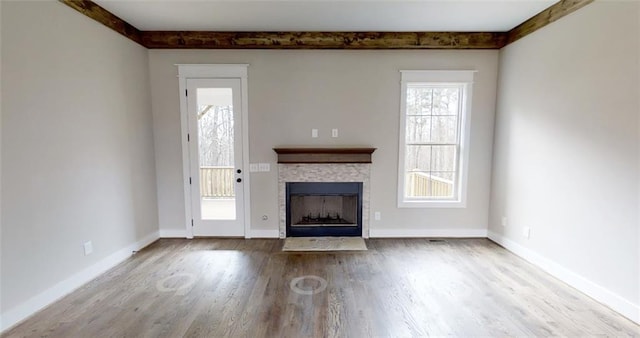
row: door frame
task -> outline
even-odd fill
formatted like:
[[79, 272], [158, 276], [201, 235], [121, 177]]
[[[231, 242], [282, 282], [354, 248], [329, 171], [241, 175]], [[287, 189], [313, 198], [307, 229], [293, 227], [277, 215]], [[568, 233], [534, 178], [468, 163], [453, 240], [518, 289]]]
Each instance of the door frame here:
[[248, 100], [248, 79], [247, 72], [249, 64], [176, 64], [178, 68], [181, 126], [182, 161], [184, 206], [185, 210], [185, 218], [186, 238], [193, 239], [193, 226], [192, 203], [190, 183], [190, 163], [188, 111], [186, 91], [187, 91], [187, 79], [239, 79], [241, 84], [241, 97], [242, 107], [241, 111], [242, 145], [242, 169], [245, 174], [243, 180], [244, 230], [244, 238], [250, 238], [250, 186], [249, 159]]

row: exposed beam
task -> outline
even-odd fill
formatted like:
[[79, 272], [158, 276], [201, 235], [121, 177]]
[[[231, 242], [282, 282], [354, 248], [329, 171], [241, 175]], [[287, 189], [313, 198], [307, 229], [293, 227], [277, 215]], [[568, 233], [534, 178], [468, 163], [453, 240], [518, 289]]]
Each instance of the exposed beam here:
[[142, 44], [151, 49], [295, 49], [493, 49], [500, 48], [506, 40], [506, 35], [502, 33], [450, 32], [224, 32], [190, 31], [177, 32], [173, 31], [143, 31], [142, 36]]
[[530, 34], [547, 25], [593, 2], [595, 0], [562, 0], [557, 3], [544, 10], [521, 24], [517, 26], [507, 33], [506, 45], [512, 43], [520, 39], [525, 36]]
[[112, 29], [122, 35], [150, 49], [364, 49], [499, 49], [589, 4], [595, 0], [562, 0], [543, 11], [506, 33], [498, 32], [220, 32], [198, 31], [141, 31], [97, 4], [90, 0], [58, 0], [70, 7]]
[[141, 32], [133, 26], [105, 9], [97, 4], [90, 0], [59, 0], [59, 1], [76, 10], [88, 17], [97, 21], [126, 37], [140, 44], [141, 44]]
[[58, 0], [63, 3], [110, 28], [126, 37], [151, 49], [309, 49], [496, 49], [505, 45], [506, 37], [505, 33], [483, 32], [217, 32], [195, 31], [141, 31], [97, 4], [90, 0]]

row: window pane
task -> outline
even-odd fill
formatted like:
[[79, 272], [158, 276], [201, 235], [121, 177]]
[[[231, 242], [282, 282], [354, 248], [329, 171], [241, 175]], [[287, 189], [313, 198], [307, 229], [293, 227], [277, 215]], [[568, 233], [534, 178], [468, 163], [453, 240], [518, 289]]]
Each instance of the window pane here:
[[434, 116], [432, 119], [432, 136], [431, 142], [435, 143], [456, 144], [457, 142], [458, 127], [457, 123], [458, 120], [456, 116]]
[[405, 156], [406, 160], [405, 163], [405, 171], [429, 171], [431, 164], [431, 146], [407, 146]]
[[406, 114], [409, 115], [430, 115], [431, 113], [433, 88], [417, 87], [413, 87], [409, 85], [407, 89], [406, 105], [407, 109]]
[[455, 188], [454, 180], [455, 172], [432, 172], [431, 175], [430, 187], [431, 187], [430, 191], [431, 197], [454, 197], [454, 186]]
[[459, 104], [460, 88], [448, 88], [433, 88], [433, 102], [432, 115], [459, 115]]
[[432, 146], [431, 159], [431, 166], [430, 171], [456, 171], [456, 146]]
[[416, 171], [411, 172], [406, 172], [405, 177], [405, 197], [412, 197], [437, 198], [454, 198], [455, 184], [454, 178], [456, 173], [450, 172], [438, 172], [432, 173]]
[[408, 116], [406, 122], [406, 143], [423, 143], [430, 142], [431, 134], [431, 116]]
[[424, 172], [415, 171], [413, 172], [405, 172], [405, 197], [430, 197], [430, 183], [429, 174]]
[[196, 92], [198, 108], [197, 116], [198, 128], [199, 167], [201, 206], [201, 220], [231, 220], [236, 219], [234, 165], [235, 167], [234, 150], [234, 130], [233, 95], [232, 88], [198, 88]]

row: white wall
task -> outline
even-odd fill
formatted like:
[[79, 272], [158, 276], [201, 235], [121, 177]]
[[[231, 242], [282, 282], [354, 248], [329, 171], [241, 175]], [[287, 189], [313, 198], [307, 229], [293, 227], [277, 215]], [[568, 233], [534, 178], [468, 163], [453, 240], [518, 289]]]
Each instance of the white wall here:
[[[534, 261], [568, 282], [633, 319], [640, 321], [639, 184], [639, 71], [639, 4], [635, 2], [595, 2], [501, 50], [490, 216], [489, 224], [492, 238]], [[531, 227], [530, 239], [526, 239], [522, 234], [523, 227]], [[509, 224], [502, 228], [501, 219], [504, 214]]]
[[[2, 5], [0, 1], [0, 190], [2, 186], [2, 122], [2, 93], [1, 89], [2, 85], [2, 64], [1, 60], [2, 50]], [[1, 192], [0, 195], [0, 255], [2, 252], [2, 209]], [[1, 302], [2, 278], [0, 278], [0, 331], [2, 328], [2, 319]], [[2, 270], [2, 261], [0, 256], [0, 273]]]
[[[179, 233], [185, 229], [183, 199], [178, 86], [176, 64], [203, 63], [250, 63], [248, 75], [250, 162], [271, 162], [273, 170], [268, 173], [254, 173], [251, 177], [251, 225], [253, 229], [270, 230], [277, 235], [278, 217], [276, 156], [272, 147], [302, 145], [315, 146], [349, 145], [373, 146], [379, 149], [374, 153], [372, 170], [371, 211], [381, 211], [383, 220], [371, 222], [372, 231], [410, 229], [405, 234], [425, 234], [442, 228], [452, 234], [486, 234], [488, 214], [489, 185], [498, 60], [498, 51], [200, 51], [178, 51], [150, 50], [150, 65], [158, 189], [160, 230], [168, 234]], [[468, 205], [467, 209], [400, 209], [396, 208], [399, 115], [400, 103], [400, 69], [478, 69], [474, 88], [471, 127], [471, 148]], [[319, 128], [320, 138], [311, 139], [311, 128]], [[333, 139], [330, 135], [331, 128], [339, 128], [339, 138]], [[269, 215], [269, 221], [262, 221], [261, 215]]]
[[[2, 130], [2, 197], [1, 309], [5, 327], [73, 288], [131, 253], [130, 248], [143, 245], [158, 236], [154, 159], [147, 50], [58, 2], [6, 2], [2, 1]], [[84, 257], [83, 242], [93, 240], [94, 254]]]

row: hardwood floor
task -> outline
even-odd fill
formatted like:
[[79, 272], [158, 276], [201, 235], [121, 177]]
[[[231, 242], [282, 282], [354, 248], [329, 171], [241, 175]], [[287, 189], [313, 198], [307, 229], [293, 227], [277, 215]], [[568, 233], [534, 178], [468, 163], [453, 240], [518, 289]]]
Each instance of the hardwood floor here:
[[[369, 252], [301, 253], [281, 252], [282, 240], [205, 239], [188, 240], [162, 239], [136, 254], [130, 259], [6, 333], [3, 337], [316, 337], [424, 336], [430, 335], [479, 336], [548, 336], [552, 335], [573, 336], [640, 336], [640, 327], [545, 273], [486, 239], [448, 239], [442, 242], [432, 242], [426, 239], [376, 239], [367, 241]], [[304, 279], [291, 286], [292, 279], [309, 275], [318, 276]]]

